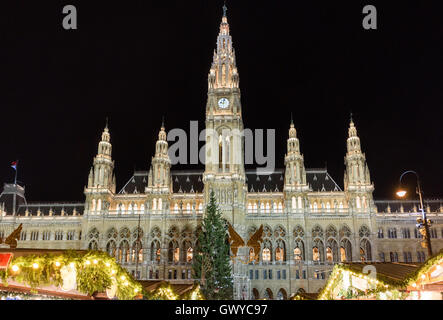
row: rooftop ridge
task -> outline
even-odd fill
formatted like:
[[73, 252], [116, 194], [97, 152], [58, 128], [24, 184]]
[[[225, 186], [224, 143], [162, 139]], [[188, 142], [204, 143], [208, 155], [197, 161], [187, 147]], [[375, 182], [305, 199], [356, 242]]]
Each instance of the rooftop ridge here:
[[19, 207], [27, 207], [46, 206], [56, 205], [59, 206], [84, 206], [85, 203], [83, 202], [31, 202], [33, 203], [24, 204], [20, 204]]
[[[409, 200], [411, 199], [406, 200], [392, 199], [393, 200], [385, 199], [381, 199], [379, 200], [374, 200], [375, 203], [419, 203], [419, 200]], [[428, 202], [435, 202], [433, 203], [443, 202], [443, 199], [423, 199], [423, 201]]]

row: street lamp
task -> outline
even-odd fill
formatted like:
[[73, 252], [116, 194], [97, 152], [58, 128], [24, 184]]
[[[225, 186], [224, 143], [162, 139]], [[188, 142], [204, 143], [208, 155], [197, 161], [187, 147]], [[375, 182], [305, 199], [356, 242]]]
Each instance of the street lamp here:
[[[420, 204], [420, 210], [422, 214], [422, 223], [424, 227], [425, 231], [425, 235], [428, 252], [429, 257], [433, 256], [432, 255], [432, 252], [430, 236], [429, 227], [430, 223], [428, 223], [428, 221], [426, 217], [426, 213], [424, 209], [423, 201], [423, 197], [421, 187], [418, 173], [414, 171], [410, 170], [403, 173], [400, 177], [400, 187], [396, 194], [397, 194], [398, 197], [402, 198], [406, 196], [407, 192], [403, 187], [402, 189], [402, 178], [407, 174], [411, 173], [415, 175], [417, 179], [417, 185], [416, 192], [419, 196]], [[420, 226], [421, 224], [417, 225]]]

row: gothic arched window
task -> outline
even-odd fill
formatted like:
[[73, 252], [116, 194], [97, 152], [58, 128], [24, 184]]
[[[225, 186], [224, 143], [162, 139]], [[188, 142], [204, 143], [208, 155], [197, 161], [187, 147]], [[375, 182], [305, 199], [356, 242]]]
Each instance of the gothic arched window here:
[[230, 161], [230, 149], [231, 141], [229, 136], [226, 137], [225, 147], [226, 151], [225, 160], [226, 167], [229, 171]]
[[151, 244], [151, 261], [154, 262], [159, 263], [161, 259], [161, 252], [160, 243], [158, 240], [154, 240]]
[[186, 252], [187, 256], [186, 257], [186, 262], [188, 263], [192, 262], [193, 258], [193, 248], [191, 247], [189, 247]]
[[333, 260], [333, 256], [332, 249], [329, 247], [327, 247], [326, 252], [326, 258], [328, 262], [332, 262]]
[[347, 239], [342, 239], [341, 242], [340, 246], [341, 260], [343, 262], [347, 262], [352, 261], [352, 247], [351, 242]]
[[89, 243], [88, 248], [90, 250], [98, 250], [98, 245], [96, 240], [93, 240]]
[[120, 244], [119, 249], [118, 261], [122, 263], [129, 263], [130, 259], [129, 260], [130, 255], [129, 244], [127, 240], [123, 240]]
[[222, 169], [223, 167], [223, 144], [222, 137], [220, 134], [219, 139], [219, 154], [218, 152], [219, 156], [219, 169]]
[[106, 249], [107, 252], [110, 256], [115, 258], [116, 256], [116, 244], [114, 240], [110, 240], [107, 244]]
[[272, 245], [270, 241], [268, 240], [266, 240], [263, 245], [262, 257], [262, 261], [266, 263], [270, 262], [271, 261], [272, 251]]
[[314, 247], [313, 250], [313, 261], [320, 261], [320, 256], [319, 249], [316, 247]]
[[294, 250], [294, 260], [296, 261], [300, 261], [304, 260], [302, 258], [302, 252], [300, 248], [298, 247], [297, 246]]
[[372, 259], [372, 255], [371, 244], [368, 239], [362, 239], [360, 243], [360, 247], [361, 261], [371, 261]]
[[370, 236], [370, 231], [368, 227], [364, 225], [360, 227], [359, 232], [359, 237], [362, 238], [364, 237], [369, 238]]

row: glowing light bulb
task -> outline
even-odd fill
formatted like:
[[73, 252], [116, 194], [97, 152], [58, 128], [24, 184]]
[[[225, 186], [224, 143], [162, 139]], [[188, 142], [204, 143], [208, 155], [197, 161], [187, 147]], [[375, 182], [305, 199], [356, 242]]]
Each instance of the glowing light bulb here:
[[138, 293], [139, 289], [137, 288], [135, 288], [134, 291], [136, 293]]
[[115, 269], [114, 271], [113, 269], [111, 272], [112, 275], [116, 273]]
[[402, 198], [403, 197], [408, 193], [404, 190], [400, 190], [396, 193], [397, 195], [397, 196]]
[[56, 267], [59, 267], [60, 266], [60, 262], [56, 261], [55, 264]]
[[106, 264], [107, 267], [110, 267], [110, 263], [108, 261]]
[[88, 259], [86, 262], [86, 265], [90, 265], [90, 261]]
[[121, 276], [121, 280], [124, 281], [126, 279], [125, 276]]
[[95, 264], [99, 263], [98, 262], [98, 260], [94, 259], [93, 262]]
[[412, 286], [413, 287], [415, 288], [417, 285], [416, 283], [413, 283]]
[[127, 286], [130, 284], [126, 281], [125, 283], [124, 281], [124, 285]]
[[425, 275], [423, 275], [420, 277], [424, 280], [426, 278]]
[[75, 265], [72, 261], [70, 264], [71, 269], [72, 268], [76, 267], [75, 266]]
[[12, 266], [12, 271], [17, 272], [19, 271], [19, 267], [17, 265], [13, 265], [15, 266]]
[[35, 269], [36, 269], [40, 266], [36, 263], [33, 263], [32, 267]]

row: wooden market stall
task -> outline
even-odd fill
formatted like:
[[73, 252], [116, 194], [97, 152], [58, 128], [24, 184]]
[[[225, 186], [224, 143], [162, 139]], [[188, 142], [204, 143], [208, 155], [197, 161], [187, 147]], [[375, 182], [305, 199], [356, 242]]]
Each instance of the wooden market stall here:
[[197, 284], [182, 284], [170, 282], [162, 280], [150, 280], [146, 281], [139, 281], [143, 287], [146, 299], [163, 300], [204, 300], [200, 290], [200, 286]]
[[325, 286], [321, 291], [319, 295], [319, 300], [442, 300], [443, 286], [443, 250], [422, 264], [390, 262], [382, 263], [343, 263], [335, 266]]
[[68, 251], [48, 249], [9, 249], [1, 248], [0, 253], [0, 299], [7, 300], [16, 298], [31, 299], [75, 299], [79, 300], [118, 299], [130, 300], [141, 297], [142, 289], [141, 284], [134, 280], [130, 274], [117, 263], [114, 258], [104, 252], [75, 250]]

